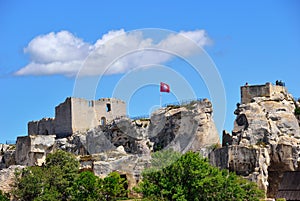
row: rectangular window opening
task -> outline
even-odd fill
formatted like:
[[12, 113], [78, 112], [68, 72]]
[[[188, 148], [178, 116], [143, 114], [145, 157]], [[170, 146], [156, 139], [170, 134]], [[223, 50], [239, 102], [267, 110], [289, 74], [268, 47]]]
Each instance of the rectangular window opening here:
[[112, 104], [108, 103], [106, 105], [106, 111], [109, 112], [111, 111], [111, 105]]
[[93, 101], [89, 101], [88, 104], [89, 107], [93, 107], [94, 106], [94, 102]]

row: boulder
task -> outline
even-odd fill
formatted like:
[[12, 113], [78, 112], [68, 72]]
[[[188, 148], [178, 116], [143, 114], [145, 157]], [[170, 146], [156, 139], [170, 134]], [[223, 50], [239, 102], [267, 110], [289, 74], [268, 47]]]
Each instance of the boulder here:
[[15, 172], [18, 168], [18, 170], [21, 170], [25, 167], [23, 166], [17, 165], [13, 165], [9, 167], [4, 169], [0, 170], [0, 190], [6, 193], [10, 192], [12, 189], [14, 184], [15, 178]]
[[268, 181], [268, 168], [270, 164], [270, 157], [267, 148], [261, 148], [257, 146], [249, 147], [244, 146], [232, 145], [233, 146], [228, 146], [217, 149], [213, 151], [209, 154], [209, 158], [212, 165], [235, 172], [240, 175], [252, 181], [257, 183], [261, 189], [265, 190], [266, 193], [269, 184]]
[[80, 164], [82, 170], [88, 170], [94, 172], [94, 174], [102, 178], [106, 177], [112, 172], [117, 172], [128, 181], [128, 190], [130, 190], [130, 195], [134, 194], [132, 190], [135, 185], [140, 181], [141, 177], [142, 170], [150, 164], [150, 159], [149, 155], [141, 156], [134, 154], [127, 154], [122, 147], [119, 147], [115, 150], [109, 151], [91, 155], [87, 156], [83, 156], [79, 157]]
[[15, 145], [0, 144], [0, 170], [6, 168], [7, 168], [12, 165], [16, 165], [15, 156]]
[[21, 165], [32, 166], [37, 165], [41, 166], [45, 161], [46, 157], [47, 154], [52, 152], [54, 148], [55, 140], [56, 135], [31, 135], [27, 136], [19, 137], [17, 138], [16, 151], [16, 164]]
[[193, 151], [199, 151], [207, 147], [220, 143], [219, 136], [214, 123], [212, 116], [212, 106], [210, 100], [205, 99], [201, 101], [194, 101], [180, 107], [178, 106], [171, 106], [157, 110], [151, 116], [149, 129], [148, 134], [150, 141], [154, 143], [153, 147], [155, 151], [162, 149], [172, 149], [184, 153], [190, 150]]
[[275, 144], [279, 142], [281, 136], [286, 136], [295, 138], [299, 139], [300, 135], [300, 131], [298, 121], [295, 115], [294, 116], [295, 106], [294, 101], [292, 96], [288, 94], [280, 94], [269, 97], [258, 97], [254, 98], [252, 102], [244, 104], [239, 104], [235, 112], [237, 117], [234, 123], [233, 135], [236, 136], [237, 141], [235, 141], [235, 144], [239, 144], [248, 145], [258, 144], [262, 142], [268, 144]]

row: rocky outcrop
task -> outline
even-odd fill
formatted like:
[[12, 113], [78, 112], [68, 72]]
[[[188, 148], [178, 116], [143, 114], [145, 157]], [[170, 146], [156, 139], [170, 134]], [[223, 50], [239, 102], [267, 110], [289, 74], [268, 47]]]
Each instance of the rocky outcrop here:
[[234, 124], [233, 137], [233, 144], [247, 145], [260, 143], [261, 142], [267, 144], [276, 144], [282, 141], [286, 141], [289, 137], [293, 141], [300, 139], [300, 132], [299, 128], [298, 121], [294, 114], [295, 109], [294, 98], [289, 94], [277, 93], [270, 97], [257, 97], [253, 98], [251, 102], [246, 104], [239, 104], [235, 112], [237, 116], [236, 120]]
[[[113, 171], [117, 171], [128, 179], [130, 190], [140, 179], [141, 173], [144, 168], [149, 165], [151, 151], [158, 151], [164, 149], [172, 149], [184, 153], [188, 151], [201, 151], [206, 157], [212, 146], [219, 143], [219, 137], [212, 116], [212, 106], [209, 100], [205, 99], [200, 101], [193, 101], [183, 105], [171, 105], [160, 109], [154, 112], [149, 119], [142, 119], [134, 120], [124, 117], [120, 117], [94, 128], [84, 131], [77, 131], [70, 136], [64, 138], [48, 133], [35, 135], [33, 130], [30, 131], [30, 135], [17, 138], [17, 143], [14, 150], [11, 146], [1, 145], [0, 164], [0, 168], [12, 167], [4, 170], [12, 172], [15, 164], [27, 166], [42, 165], [45, 161], [46, 155], [57, 149], [65, 150], [78, 156], [81, 164], [81, 170], [90, 170], [100, 177], [104, 177]], [[42, 122], [41, 120], [37, 128], [44, 129]], [[7, 177], [11, 174], [4, 171]]]
[[45, 161], [46, 155], [52, 151], [55, 143], [55, 135], [28, 135], [30, 136], [19, 137], [17, 138], [16, 151], [16, 164], [30, 166], [37, 165], [41, 166]]
[[261, 189], [267, 191], [269, 183], [268, 182], [268, 168], [270, 164], [270, 160], [267, 148], [261, 148], [256, 146], [252, 147], [249, 147], [232, 145], [230, 146], [223, 147], [214, 151], [210, 153], [209, 157], [212, 165], [217, 166], [223, 169], [227, 169], [236, 173], [252, 181], [257, 183]]
[[211, 102], [206, 99], [200, 101], [194, 101], [180, 107], [175, 106], [171, 106], [158, 110], [152, 114], [148, 134], [150, 141], [154, 143], [154, 151], [162, 149], [172, 149], [184, 153], [190, 150], [193, 151], [203, 151], [203, 149], [207, 148], [215, 144], [220, 144], [219, 136], [214, 123], [212, 116], [212, 107]]
[[170, 106], [157, 110], [152, 114], [150, 119], [133, 120], [126, 118], [119, 118], [114, 120], [106, 125], [91, 129], [84, 133], [76, 133], [69, 137], [56, 140], [56, 147], [78, 155], [84, 155], [95, 154], [115, 150], [121, 145], [127, 154], [149, 155], [152, 150], [157, 151], [163, 149], [172, 149], [183, 153], [190, 150], [195, 151], [202, 151], [211, 146], [219, 143], [219, 138], [212, 116], [212, 104], [206, 99], [199, 101], [194, 101], [182, 106]]
[[172, 149], [183, 153], [190, 150], [195, 151], [201, 151], [206, 157], [211, 149], [212, 145], [219, 144], [219, 137], [212, 118], [212, 104], [206, 99], [200, 101], [194, 101], [182, 106], [170, 106], [157, 110], [152, 114], [150, 119], [145, 119], [133, 120], [126, 118], [118, 118], [107, 124], [90, 130], [84, 133], [76, 133], [69, 137], [56, 140], [55, 144], [56, 148], [62, 149], [80, 156], [81, 170], [90, 170], [100, 177], [104, 177], [114, 170], [126, 175], [130, 189], [139, 181], [142, 170], [149, 164], [151, 151], [158, 151], [162, 149]]
[[11, 191], [13, 187], [15, 179], [15, 172], [17, 169], [20, 170], [24, 168], [24, 166], [14, 165], [10, 166], [10, 167], [0, 170], [0, 190], [7, 193]]
[[287, 91], [286, 87], [280, 86], [275, 86], [268, 83], [266, 85], [248, 86], [241, 87], [242, 104], [237, 104], [237, 108], [234, 112], [237, 116], [234, 124], [234, 128], [231, 135], [225, 131], [223, 134], [223, 148], [215, 151], [210, 155], [212, 163], [223, 168], [226, 168], [239, 174], [259, 184], [259, 186], [267, 192], [268, 197], [275, 197], [284, 172], [289, 171], [294, 171], [299, 169], [300, 140], [300, 131], [298, 121], [294, 113], [296, 108], [294, 99]]
[[132, 193], [132, 189], [137, 183], [140, 179], [142, 170], [150, 164], [150, 155], [127, 154], [122, 146], [121, 146], [114, 150], [108, 151], [96, 154], [81, 156], [80, 155], [79, 159], [81, 166], [81, 170], [88, 170], [94, 172], [94, 174], [102, 178], [106, 177], [112, 172], [118, 172], [123, 177], [127, 179], [128, 183], [128, 189]]
[[[56, 149], [61, 149], [73, 153], [78, 156], [81, 166], [81, 170], [89, 170], [101, 177], [107, 176], [110, 172], [117, 171], [129, 181], [129, 190], [139, 181], [141, 172], [149, 163], [152, 151], [159, 151], [165, 149], [170, 149], [184, 153], [190, 150], [200, 152], [205, 156], [209, 156], [210, 161], [213, 165], [236, 172], [237, 174], [257, 183], [259, 187], [267, 192], [268, 197], [276, 197], [281, 182], [286, 172], [299, 171], [300, 155], [300, 114], [295, 115], [295, 109], [300, 108], [300, 103], [295, 101], [283, 85], [274, 85], [268, 84], [251, 86], [247, 85], [241, 87], [241, 102], [235, 111], [236, 117], [233, 130], [231, 134], [224, 131], [223, 136], [222, 148], [215, 149], [219, 143], [219, 137], [212, 116], [212, 103], [206, 99], [191, 102], [181, 105], [172, 105], [156, 110], [149, 119], [134, 120], [124, 117], [118, 117], [111, 120], [101, 119], [101, 124], [95, 128], [77, 131], [71, 135], [49, 135], [50, 133], [21, 137], [17, 139], [16, 151], [12, 146], [0, 145], [0, 168], [14, 168], [13, 164], [30, 165], [42, 165], [47, 154]], [[0, 179], [9, 177], [10, 173], [4, 171], [14, 171], [9, 169], [4, 169], [0, 174]], [[39, 124], [39, 129], [49, 130], [43, 124]]]
[[12, 165], [14, 165], [16, 164], [15, 157], [15, 149], [16, 149], [15, 145], [0, 144], [0, 170], [4, 168], [6, 168]]
[[86, 147], [86, 135], [83, 133], [78, 133], [78, 132], [66, 138], [60, 138], [55, 140], [55, 149], [59, 149], [72, 153], [76, 155], [87, 155], [89, 154]]
[[145, 123], [143, 126], [143, 122], [150, 121], [148, 120], [133, 120], [126, 118], [122, 118], [118, 119], [115, 119], [112, 123], [105, 126], [90, 130], [87, 134], [87, 142], [88, 150], [90, 154], [100, 153], [106, 151], [115, 149], [120, 146], [124, 147], [124, 150], [129, 154], [150, 154], [150, 148], [145, 144], [150, 143], [147, 137], [147, 130], [149, 123]]

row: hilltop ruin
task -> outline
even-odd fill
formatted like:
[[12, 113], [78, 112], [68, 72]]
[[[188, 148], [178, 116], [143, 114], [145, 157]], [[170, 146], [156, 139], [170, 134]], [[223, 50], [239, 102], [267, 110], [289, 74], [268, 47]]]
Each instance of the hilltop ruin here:
[[[139, 182], [141, 171], [150, 164], [151, 152], [166, 149], [171, 149], [184, 153], [188, 151], [199, 152], [210, 159], [211, 164], [234, 172], [258, 184], [261, 189], [265, 190], [267, 197], [275, 198], [284, 197], [288, 200], [296, 200], [300, 190], [297, 185], [300, 169], [300, 139], [299, 114], [294, 113], [300, 105], [288, 92], [287, 88], [283, 85], [267, 83], [263, 85], [246, 85], [241, 87], [241, 101], [234, 112], [236, 116], [234, 123], [234, 130], [230, 133], [223, 131], [222, 147], [218, 149], [220, 142], [219, 137], [212, 117], [213, 113], [211, 101], [205, 99], [192, 101], [181, 105], [169, 105], [152, 113], [150, 118], [134, 119], [126, 118], [126, 103], [121, 100], [110, 98], [105, 98], [97, 100], [88, 100], [76, 98], [68, 98], [55, 108], [55, 117], [42, 119], [38, 121], [32, 121], [28, 123], [28, 136], [17, 137], [17, 145], [1, 145], [0, 164], [0, 189], [6, 192], [11, 188], [14, 169], [26, 166], [40, 165], [44, 163], [47, 154], [52, 152], [56, 149], [61, 149], [77, 155], [81, 165], [81, 170], [89, 170], [103, 178], [113, 171], [117, 171], [125, 176], [129, 182], [129, 190]], [[293, 180], [294, 184], [290, 185], [288, 180]]]
[[108, 122], [110, 122], [115, 119], [126, 116], [126, 105], [124, 101], [113, 98], [104, 98], [97, 100], [85, 100], [87, 99], [69, 97], [62, 103], [55, 107], [55, 118], [44, 118], [38, 121], [32, 121], [28, 123], [28, 135], [55, 135], [60, 138], [67, 137], [76, 132], [83, 132], [89, 129], [94, 128], [100, 125], [104, 126]]
[[[300, 134], [299, 123], [295, 111], [297, 103], [284, 86], [267, 83], [264, 85], [256, 85], [252, 86], [246, 85], [241, 87], [241, 103], [238, 103], [235, 111], [236, 119], [234, 123], [234, 128], [231, 134], [224, 132], [222, 141], [223, 147], [210, 153], [210, 157], [212, 164], [233, 171], [258, 184], [260, 188], [265, 190], [267, 197], [276, 198], [280, 198], [284, 197], [288, 200], [296, 200], [294, 196], [300, 189], [295, 188], [295, 186], [289, 186], [281, 182], [286, 180], [285, 175], [290, 177], [299, 175], [300, 151]], [[282, 189], [289, 189], [288, 195]]]
[[220, 143], [219, 138], [212, 116], [212, 105], [210, 101], [206, 99], [193, 101], [180, 105], [171, 105], [159, 109], [151, 114], [150, 119], [131, 119], [126, 116], [126, 105], [123, 101], [111, 98], [100, 99], [96, 101], [92, 101], [76, 98], [67, 98], [64, 102], [58, 105], [55, 109], [55, 118], [45, 118], [38, 121], [32, 121], [28, 123], [28, 135], [19, 137], [18, 136], [15, 150], [8, 152], [8, 149], [4, 150], [5, 154], [2, 158], [2, 163], [3, 171], [13, 171], [13, 165], [31, 166], [43, 164], [47, 154], [52, 152], [56, 149], [61, 149], [77, 155], [83, 170], [90, 170], [100, 177], [104, 177], [113, 171], [117, 171], [125, 175], [129, 182], [129, 190], [140, 180], [141, 171], [147, 166], [149, 166], [151, 152], [166, 149], [172, 149], [184, 153], [190, 150], [200, 152], [207, 156], [213, 146]]

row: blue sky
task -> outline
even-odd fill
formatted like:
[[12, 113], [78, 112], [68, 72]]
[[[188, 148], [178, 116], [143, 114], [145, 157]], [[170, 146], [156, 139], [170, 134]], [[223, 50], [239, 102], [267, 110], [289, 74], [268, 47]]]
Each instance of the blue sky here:
[[[50, 32], [58, 44], [66, 37], [82, 47], [60, 59], [76, 60], [76, 56], [81, 57], [85, 56], [86, 48], [94, 47], [97, 42], [105, 41], [103, 35], [109, 36], [118, 31], [127, 31], [146, 28], [157, 28], [171, 30], [177, 32], [188, 32], [197, 33], [201, 44], [215, 64], [223, 80], [227, 99], [226, 105], [227, 109], [226, 120], [224, 128], [228, 130], [232, 130], [234, 118], [233, 112], [240, 99], [239, 87], [247, 82], [251, 84], [262, 84], [269, 81], [283, 80], [294, 97], [300, 97], [299, 78], [300, 56], [300, 2], [295, 0], [279, 1], [179, 1], [151, 1], [147, 2], [137, 1], [28, 1], [0, 0], [0, 92], [1, 96], [0, 135], [0, 141], [13, 140], [18, 136], [27, 135], [27, 121], [54, 116], [54, 107], [64, 101], [66, 97], [73, 95], [75, 77], [65, 72], [74, 72], [73, 66], [67, 65], [61, 65], [52, 75], [45, 73], [46, 68], [53, 56], [38, 41], [32, 42], [39, 37], [43, 37], [45, 43], [50, 45], [57, 44], [52, 42]], [[131, 116], [135, 116], [148, 114], [159, 102], [158, 86], [151, 85], [141, 88], [132, 96], [128, 108]], [[204, 81], [179, 59], [175, 58], [163, 63], [188, 80], [198, 98], [209, 97]], [[104, 76], [97, 90], [96, 97], [111, 97], [116, 84], [127, 73], [126, 68]], [[15, 74], [33, 62], [39, 62], [44, 64], [32, 69], [26, 73]], [[163, 103], [175, 101], [175, 96], [171, 94], [163, 94]], [[62, 35], [62, 40], [57, 40], [59, 32]], [[198, 31], [204, 31], [206, 36], [202, 36]], [[62, 44], [60, 48], [68, 52]], [[45, 56], [39, 53], [49, 53]], [[203, 42], [204, 38], [210, 41]]]

